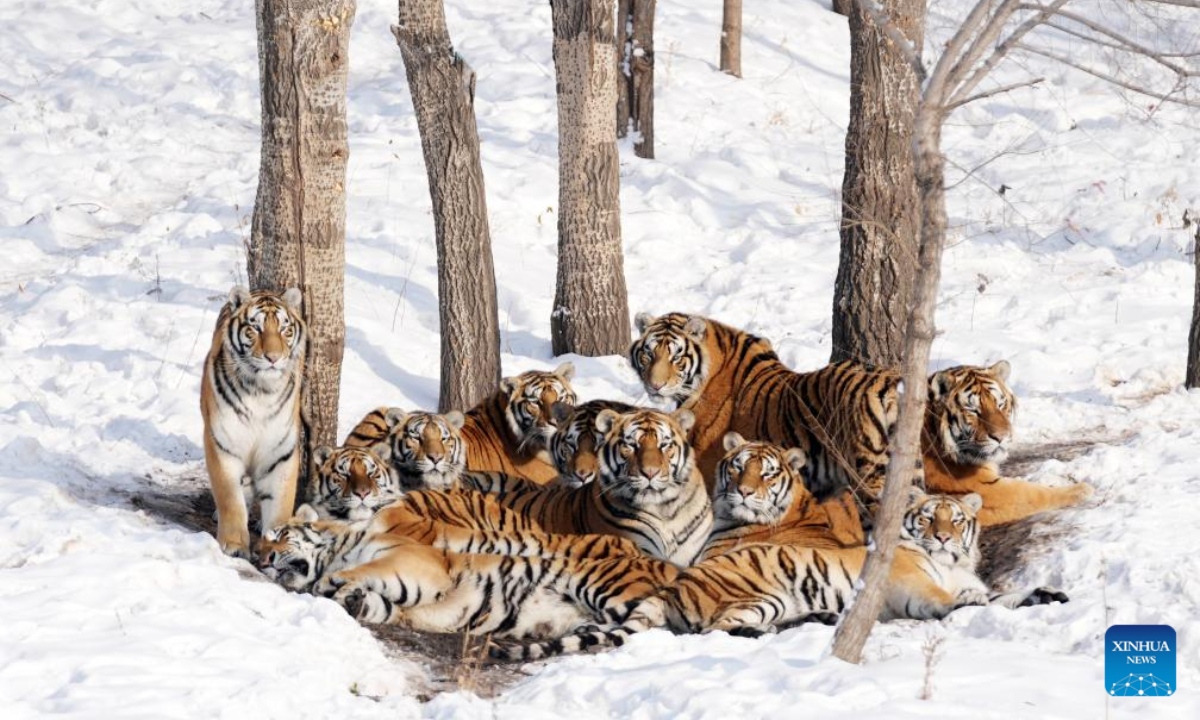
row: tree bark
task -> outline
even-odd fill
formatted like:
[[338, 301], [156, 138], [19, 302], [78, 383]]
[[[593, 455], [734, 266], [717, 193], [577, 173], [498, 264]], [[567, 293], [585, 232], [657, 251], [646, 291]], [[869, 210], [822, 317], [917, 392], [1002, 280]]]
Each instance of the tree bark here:
[[[857, 360], [880, 367], [896, 367], [901, 363], [907, 314], [913, 298], [913, 284], [917, 266], [917, 192], [913, 172], [913, 127], [921, 90], [907, 59], [856, 4], [849, 15], [851, 39], [851, 107], [845, 147], [845, 165], [842, 194], [841, 250], [833, 304], [831, 361]], [[919, 51], [923, 41], [925, 0], [883, 0], [884, 11]]]
[[261, 161], [248, 258], [248, 274], [252, 288], [281, 290], [295, 286], [303, 292], [302, 311], [309, 329], [309, 348], [303, 383], [302, 415], [304, 419], [307, 479], [299, 496], [310, 497], [312, 449], [323, 444], [336, 444], [340, 375], [344, 342], [343, 293], [345, 214], [345, 178], [348, 150], [345, 114], [349, 35], [356, 8], [354, 0], [258, 0], [256, 10], [262, 103], [262, 136]]
[[737, 78], [742, 78], [741, 53], [742, 27], [742, 0], [724, 0], [723, 11], [722, 31], [720, 45], [720, 70]]
[[623, 266], [619, 197], [619, 158], [616, 145], [615, 106], [617, 93], [613, 0], [552, 0], [553, 54], [557, 77], [559, 140], [559, 237], [556, 294], [551, 320], [553, 354], [576, 353], [590, 356], [625, 353], [630, 341], [630, 322]]
[[1193, 247], [1193, 257], [1195, 272], [1195, 289], [1193, 313], [1189, 335], [1189, 348], [1185, 381], [1185, 387], [1190, 388], [1200, 387], [1200, 219], [1196, 219], [1195, 243]]
[[914, 306], [907, 318], [902, 367], [902, 392], [897, 427], [890, 443], [891, 456], [873, 533], [874, 548], [868, 555], [859, 583], [861, 589], [835, 633], [833, 654], [846, 662], [859, 663], [865, 643], [882, 609], [889, 582], [888, 577], [898, 542], [903, 515], [909, 498], [913, 468], [921, 461], [920, 436], [923, 425], [928, 391], [927, 378], [930, 349], [935, 334], [934, 317], [946, 228], [944, 161], [940, 148], [941, 110], [922, 108], [916, 122], [916, 136], [913, 150], [916, 180], [919, 188], [919, 267], [914, 285]]
[[433, 208], [438, 258], [438, 279], [441, 350], [440, 412], [470, 409], [496, 390], [500, 379], [499, 334], [495, 281], [478, 134], [473, 108], [475, 73], [462, 57], [454, 52], [446, 25], [442, 0], [399, 0], [399, 24], [392, 27], [402, 55], [419, 127]]
[[631, 132], [635, 134], [634, 153], [641, 158], [654, 158], [654, 128], [653, 124], [654, 68], [653, 31], [656, 0], [618, 0], [617, 22], [618, 76], [620, 80], [617, 105], [617, 137], [625, 137]]
[[832, 12], [845, 16], [849, 16], [853, 4], [853, 0], [832, 0]]

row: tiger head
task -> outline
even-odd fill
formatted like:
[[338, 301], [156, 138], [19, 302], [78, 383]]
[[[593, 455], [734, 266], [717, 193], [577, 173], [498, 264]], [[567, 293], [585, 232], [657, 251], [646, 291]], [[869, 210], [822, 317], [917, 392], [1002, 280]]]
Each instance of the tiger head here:
[[258, 544], [258, 564], [263, 573], [289, 590], [302, 591], [308, 588], [319, 578], [327, 564], [336, 537], [345, 526], [341, 521], [320, 521], [316, 511], [306, 504], [300, 506], [288, 523], [264, 533]]
[[376, 450], [360, 447], [318, 447], [314, 454], [314, 463], [317, 469], [317, 490], [313, 501], [314, 507], [321, 516], [352, 521], [368, 519], [381, 507], [399, 498], [401, 494], [401, 488], [389, 465], [390, 452], [385, 444]]
[[572, 407], [578, 401], [570, 382], [574, 375], [575, 369], [573, 363], [565, 362], [552, 371], [527, 371], [515, 377], [502, 378], [499, 389], [505, 398], [505, 418], [521, 450], [540, 452], [547, 448], [549, 440], [556, 431], [558, 421], [553, 414], [553, 406], [558, 402]]
[[251, 292], [240, 286], [235, 286], [230, 292], [226, 309], [230, 314], [225, 330], [224, 345], [241, 375], [269, 382], [286, 376], [298, 363], [302, 363], [305, 350], [306, 325], [300, 315], [302, 296], [299, 289], [293, 287], [282, 293], [263, 291]]
[[409, 490], [446, 490], [457, 486], [466, 467], [466, 447], [460, 431], [465, 421], [464, 414], [456, 411], [441, 414], [417, 411], [409, 414], [398, 408], [390, 408], [387, 414], [391, 462], [399, 474], [403, 488]]
[[901, 536], [903, 541], [917, 545], [935, 560], [944, 565], [975, 565], [979, 558], [977, 513], [983, 505], [981, 495], [973, 493], [959, 497], [947, 495], [927, 495], [915, 488], [910, 498], [910, 504], [903, 518]]
[[799, 448], [784, 449], [768, 442], [748, 442], [736, 431], [724, 435], [723, 445], [727, 453], [717, 465], [713, 497], [714, 514], [719, 521], [738, 525], [757, 524], [774, 525], [779, 523], [791, 508], [797, 492], [806, 493], [804, 479], [806, 456]]
[[652, 400], [670, 402], [678, 409], [703, 388], [709, 370], [708, 353], [705, 341], [709, 334], [708, 322], [703, 318], [680, 313], [670, 313], [656, 318], [644, 312], [635, 316], [635, 323], [640, 335], [630, 346], [629, 360]]
[[635, 410], [632, 406], [615, 401], [595, 400], [573, 407], [563, 403], [556, 403], [552, 408], [558, 428], [549, 439], [549, 449], [555, 466], [559, 474], [558, 482], [569, 487], [580, 487], [593, 481], [599, 473], [599, 449], [604, 437], [596, 425], [596, 419], [599, 413], [606, 409], [622, 412]]
[[696, 419], [689, 410], [677, 410], [672, 413], [644, 409], [622, 414], [612, 410], [602, 410], [596, 417], [596, 427], [604, 436], [600, 454], [601, 461], [598, 482], [603, 493], [637, 507], [651, 507], [671, 502], [678, 498], [696, 473], [693, 453], [686, 436]]
[[1012, 417], [1016, 407], [1015, 397], [1005, 382], [1011, 372], [1009, 362], [1001, 361], [989, 367], [959, 366], [936, 372], [929, 380], [928, 431], [944, 455], [963, 465], [996, 465], [1007, 457], [1007, 446], [1012, 434]]

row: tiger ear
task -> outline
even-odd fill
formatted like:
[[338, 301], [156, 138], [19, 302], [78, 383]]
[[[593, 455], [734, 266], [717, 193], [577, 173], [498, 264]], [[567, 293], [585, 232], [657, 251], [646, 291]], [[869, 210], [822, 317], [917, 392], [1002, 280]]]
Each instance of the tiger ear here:
[[461, 429], [465, 423], [465, 417], [463, 413], [459, 411], [450, 411], [443, 416], [451, 427], [455, 429]]
[[723, 438], [722, 444], [725, 451], [728, 452], [746, 443], [745, 437], [736, 432], [732, 431], [725, 434]]
[[929, 381], [930, 399], [939, 400], [949, 394], [950, 388], [949, 378], [944, 371], [939, 371], [931, 376]]
[[292, 519], [302, 522], [307, 523], [316, 522], [320, 517], [313, 507], [306, 503], [297, 508]]
[[558, 424], [564, 424], [570, 419], [574, 412], [574, 407], [567, 403], [560, 401], [556, 401], [551, 407], [551, 415], [554, 421]]
[[288, 289], [282, 294], [282, 298], [285, 303], [292, 308], [298, 310], [301, 308], [303, 298], [301, 289], [294, 287]]
[[978, 513], [983, 505], [983, 498], [977, 493], [969, 493], [958, 498], [961, 503], [965, 506], [973, 513]]
[[694, 425], [696, 419], [692, 411], [684, 409], [680, 409], [673, 412], [672, 416], [680, 426], [686, 435]]
[[707, 323], [703, 318], [692, 316], [687, 322], [684, 327], [684, 331], [695, 340], [702, 340], [705, 336], [707, 329]]
[[908, 506], [911, 507], [924, 501], [927, 497], [926, 493], [920, 487], [913, 486], [909, 491]]
[[607, 434], [618, 421], [620, 417], [619, 413], [610, 409], [605, 409], [596, 415], [595, 426], [602, 433]]
[[649, 326], [653, 324], [655, 320], [654, 316], [647, 312], [643, 311], [636, 314], [634, 321], [635, 325], [638, 330], [639, 334], [644, 334]]
[[235, 285], [230, 290], [228, 296], [228, 301], [231, 306], [231, 309], [235, 310], [250, 300], [251, 295], [248, 289], [240, 285]]
[[390, 464], [393, 456], [391, 447], [389, 443], [384, 442], [377, 445], [369, 450], [382, 464], [386, 465]]
[[784, 456], [789, 467], [797, 474], [801, 473], [807, 461], [807, 457], [803, 450], [799, 448], [790, 448], [785, 451]]
[[1006, 381], [1011, 373], [1011, 366], [1009, 362], [1005, 360], [1001, 360], [988, 367], [988, 373], [1000, 381]]
[[560, 364], [553, 372], [553, 374], [569, 381], [575, 376], [575, 365], [571, 362], [567, 361]]
[[314, 463], [318, 466], [323, 465], [334, 453], [334, 449], [329, 446], [319, 446], [313, 453]]
[[517, 382], [514, 378], [506, 377], [501, 379], [499, 385], [499, 389], [507, 396], [511, 397], [513, 394], [517, 386]]
[[385, 414], [385, 422], [389, 430], [393, 429], [403, 424], [408, 414], [402, 408], [396, 407], [389, 407]]

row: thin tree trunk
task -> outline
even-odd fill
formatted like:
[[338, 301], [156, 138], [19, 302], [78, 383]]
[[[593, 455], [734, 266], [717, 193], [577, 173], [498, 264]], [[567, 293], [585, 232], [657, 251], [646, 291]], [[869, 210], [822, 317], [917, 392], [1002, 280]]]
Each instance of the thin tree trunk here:
[[559, 168], [558, 267], [554, 308], [551, 319], [553, 354], [576, 353], [590, 356], [625, 353], [630, 341], [630, 323], [623, 266], [619, 198], [619, 166], [614, 112], [617, 92], [613, 0], [552, 0], [553, 53], [557, 77], [559, 139]]
[[853, 5], [853, 0], [832, 0], [832, 11], [843, 16], [848, 16]]
[[656, 0], [618, 0], [617, 22], [618, 74], [619, 80], [617, 108], [617, 136], [624, 137], [632, 131], [635, 135], [634, 150], [636, 155], [643, 158], [654, 158], [654, 129], [653, 125], [654, 69], [653, 30]]
[[[913, 174], [913, 127], [921, 90], [906, 58], [857, 5], [849, 15], [851, 39], [851, 107], [845, 147], [845, 165], [842, 195], [841, 250], [833, 304], [831, 362], [852, 359], [883, 367], [896, 367], [901, 363], [905, 326], [913, 295], [913, 284], [917, 266], [917, 192]], [[925, 8], [924, 0], [883, 0], [884, 11], [919, 51], [922, 43]]]
[[496, 390], [500, 379], [499, 341], [496, 290], [478, 135], [473, 107], [475, 72], [453, 49], [447, 28], [442, 0], [399, 0], [399, 24], [392, 27], [402, 55], [419, 127], [433, 208], [438, 256], [438, 277], [441, 353], [440, 410], [469, 409]]
[[742, 74], [741, 57], [742, 25], [742, 0], [724, 0], [723, 11], [722, 31], [720, 45], [720, 71], [741, 78]]
[[1196, 221], [1195, 243], [1193, 249], [1193, 256], [1195, 272], [1195, 289], [1193, 315], [1189, 335], [1189, 348], [1185, 382], [1186, 388], [1193, 388], [1200, 387], [1200, 217]]
[[[305, 431], [306, 473], [309, 469], [314, 447], [336, 443], [340, 374], [344, 343], [343, 292], [345, 216], [345, 178], [347, 158], [346, 95], [350, 27], [356, 11], [355, 0], [257, 0], [257, 21], [262, 103], [262, 138], [261, 161], [248, 258], [248, 273], [252, 288], [280, 290], [295, 286], [303, 292], [303, 313], [309, 328], [310, 343], [305, 370], [302, 409]], [[312, 473], [308, 473], [309, 483], [302, 484], [301, 498], [310, 496]]]
[[920, 439], [927, 397], [927, 371], [931, 344], [935, 333], [934, 320], [946, 226], [944, 178], [944, 159], [940, 150], [941, 111], [922, 109], [918, 118], [914, 148], [916, 178], [919, 187], [920, 259], [914, 290], [914, 305], [908, 317], [902, 364], [902, 391], [898, 424], [890, 443], [891, 456], [873, 533], [874, 549], [869, 553], [859, 583], [862, 588], [835, 633], [833, 654], [846, 662], [859, 663], [865, 643], [882, 609], [888, 586], [888, 577], [898, 542], [903, 514], [909, 498], [913, 469], [921, 460]]

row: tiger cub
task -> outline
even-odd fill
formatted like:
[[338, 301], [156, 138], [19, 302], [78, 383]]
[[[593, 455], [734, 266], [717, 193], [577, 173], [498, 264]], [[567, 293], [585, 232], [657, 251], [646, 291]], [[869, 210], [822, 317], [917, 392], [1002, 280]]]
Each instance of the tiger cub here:
[[569, 381], [574, 375], [574, 366], [567, 361], [551, 372], [527, 371], [514, 378], [503, 378], [498, 390], [467, 413], [461, 433], [466, 443], [466, 468], [473, 471], [496, 471], [545, 484], [554, 480], [557, 474], [547, 448], [547, 441], [554, 434], [557, 424], [551, 408], [558, 402], [572, 407], [578, 401]]
[[465, 468], [467, 451], [461, 432], [464, 421], [464, 415], [456, 411], [441, 414], [419, 411], [407, 412], [395, 407], [380, 407], [367, 414], [346, 438], [346, 446], [369, 448], [381, 456], [387, 455], [403, 490], [443, 490], [458, 487]]
[[217, 515], [217, 539], [223, 552], [236, 557], [250, 558], [249, 509], [257, 499], [264, 531], [284, 524], [292, 516], [302, 452], [298, 446], [301, 425], [300, 396], [306, 349], [306, 327], [300, 313], [302, 293], [294, 287], [282, 293], [263, 291], [250, 292], [241, 287], [234, 287], [219, 315], [202, 376], [200, 403], [203, 418], [205, 458]]
[[[550, 642], [505, 646], [493, 650], [493, 657], [512, 660], [528, 660], [595, 647], [622, 645], [631, 634], [658, 627], [668, 627], [677, 632], [707, 632], [720, 629], [737, 635], [756, 636], [810, 617], [828, 618], [841, 613], [853, 597], [867, 552], [865, 547], [822, 548], [791, 544], [760, 543], [741, 547], [710, 558], [682, 571], [674, 583], [636, 604], [620, 627], [611, 630], [585, 631]], [[978, 526], [975, 516], [981, 501], [979, 496], [927, 496], [915, 489], [904, 518], [881, 618], [939, 619], [963, 606], [997, 604], [1010, 607], [1068, 601], [1065, 593], [1041, 587], [1025, 592], [990, 595], [975, 571], [978, 555]]]
[[579, 487], [594, 481], [599, 472], [599, 447], [604, 437], [596, 426], [596, 418], [602, 410], [611, 410], [622, 413], [634, 411], [635, 407], [618, 401], [604, 400], [594, 400], [574, 407], [558, 402], [552, 408], [558, 430], [549, 438], [549, 450], [558, 474], [557, 483], [567, 487]]
[[647, 554], [683, 567], [689, 565], [699, 554], [712, 528], [711, 504], [685, 436], [693, 421], [690, 411], [664, 412], [641, 409], [624, 414], [606, 409], [598, 412], [595, 423], [603, 438], [599, 447], [600, 467], [596, 481], [579, 487], [537, 487], [502, 476], [477, 476], [479, 489], [498, 493], [500, 502], [552, 532], [612, 534], [632, 540]]
[[313, 453], [317, 476], [316, 491], [310, 505], [322, 519], [361, 520], [369, 519], [380, 508], [400, 498], [402, 491], [398, 477], [390, 465], [391, 453], [386, 444], [375, 451], [361, 447], [320, 447]]

